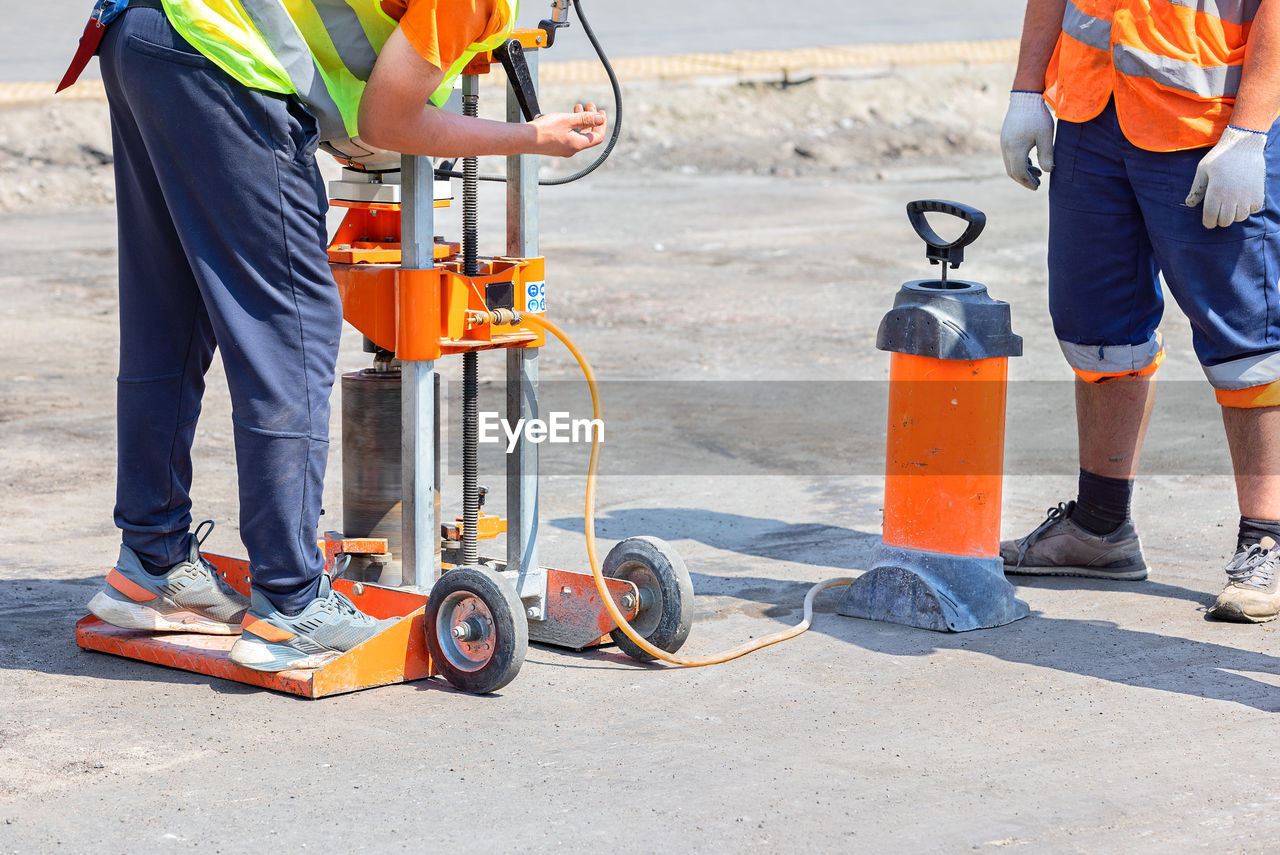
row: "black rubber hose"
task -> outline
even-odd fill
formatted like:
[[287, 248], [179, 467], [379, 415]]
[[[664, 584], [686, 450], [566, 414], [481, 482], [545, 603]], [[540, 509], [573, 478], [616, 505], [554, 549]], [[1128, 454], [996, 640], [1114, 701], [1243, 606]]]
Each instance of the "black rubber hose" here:
[[622, 125], [623, 106], [620, 85], [616, 75], [594, 32], [582, 12], [580, 0], [573, 0], [574, 7], [584, 32], [600, 60], [609, 79], [614, 98], [614, 124], [609, 140], [596, 160], [581, 170], [569, 176], [552, 179], [539, 179], [539, 186], [556, 186], [574, 182], [591, 173], [605, 162], [618, 142]]
[[[584, 32], [596, 53], [609, 79], [614, 99], [613, 127], [609, 139], [599, 156], [590, 164], [577, 172], [565, 177], [549, 179], [539, 179], [538, 184], [542, 186], [558, 186], [574, 182], [593, 172], [607, 160], [619, 140], [622, 125], [623, 103], [620, 85], [615, 72], [597, 37], [582, 12], [580, 0], [573, 0], [574, 7]], [[478, 175], [476, 180], [505, 183], [508, 179], [506, 175]], [[453, 170], [438, 170], [434, 173], [437, 177], [462, 178], [463, 174]]]

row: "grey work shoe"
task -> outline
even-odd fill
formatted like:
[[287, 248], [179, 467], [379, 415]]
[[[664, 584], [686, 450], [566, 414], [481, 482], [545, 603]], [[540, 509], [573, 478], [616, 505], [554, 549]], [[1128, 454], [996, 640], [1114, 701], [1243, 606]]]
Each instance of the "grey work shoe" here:
[[261, 591], [253, 589], [250, 609], [244, 619], [241, 637], [230, 650], [229, 657], [235, 663], [251, 669], [274, 672], [291, 669], [307, 669], [320, 667], [376, 635], [396, 622], [395, 618], [378, 620], [362, 612], [345, 596], [332, 588], [330, 577], [326, 574], [321, 579], [318, 595], [300, 613], [291, 616], [279, 611]]
[[88, 610], [104, 622], [124, 628], [153, 631], [176, 631], [224, 635], [236, 635], [250, 601], [222, 579], [213, 565], [200, 555], [200, 545], [213, 529], [213, 522], [207, 519], [197, 527], [195, 536], [191, 537], [188, 559], [175, 565], [163, 576], [148, 574], [134, 550], [122, 545], [117, 565], [107, 575], [104, 587], [89, 601]]
[[1048, 511], [1046, 520], [1028, 535], [1020, 539], [1000, 542], [1000, 551], [1006, 574], [1091, 577], [1127, 581], [1139, 581], [1147, 578], [1148, 570], [1132, 521], [1127, 520], [1114, 532], [1098, 536], [1075, 523], [1069, 518], [1075, 505], [1073, 501], [1060, 504]]
[[1280, 612], [1280, 553], [1273, 538], [1264, 538], [1259, 544], [1236, 553], [1225, 567], [1229, 582], [1208, 612], [1209, 616], [1219, 620], [1252, 623], [1266, 622], [1275, 619]]

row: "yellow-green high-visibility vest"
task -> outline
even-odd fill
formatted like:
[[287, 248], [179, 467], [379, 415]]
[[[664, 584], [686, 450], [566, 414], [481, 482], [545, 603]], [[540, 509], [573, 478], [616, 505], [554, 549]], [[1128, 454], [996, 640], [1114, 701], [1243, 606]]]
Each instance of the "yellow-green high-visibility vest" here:
[[[358, 136], [357, 115], [361, 95], [380, 50], [399, 23], [383, 12], [379, 0], [163, 0], [166, 14], [177, 31], [200, 52], [237, 80], [252, 88], [297, 96], [317, 119], [322, 140], [338, 140]], [[518, 10], [518, 0], [497, 0], [498, 29], [480, 36], [446, 72], [443, 83], [431, 97], [431, 103], [441, 107], [452, 91], [454, 81], [477, 53], [494, 49], [511, 36]]]

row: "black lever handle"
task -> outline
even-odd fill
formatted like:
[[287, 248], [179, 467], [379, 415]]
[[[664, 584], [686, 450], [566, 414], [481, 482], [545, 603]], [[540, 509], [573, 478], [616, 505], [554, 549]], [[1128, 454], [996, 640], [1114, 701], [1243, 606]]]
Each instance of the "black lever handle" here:
[[541, 114], [536, 91], [521, 43], [516, 39], [510, 39], [492, 52], [502, 64], [514, 91], [518, 103], [526, 121], [531, 121]]
[[565, 21], [557, 21], [550, 19], [543, 19], [538, 26], [545, 32], [546, 42], [545, 47], [549, 48], [554, 45], [556, 34], [560, 28], [565, 28], [570, 26], [569, 22]]
[[[964, 248], [973, 242], [982, 232], [986, 223], [986, 215], [974, 207], [954, 202], [933, 199], [910, 201], [906, 207], [909, 220], [914, 230], [927, 244], [926, 256], [932, 264], [942, 264], [944, 280], [947, 266], [958, 267], [964, 259]], [[945, 213], [965, 220], [968, 224], [964, 232], [954, 241], [944, 241], [929, 225], [925, 217], [925, 213]]]

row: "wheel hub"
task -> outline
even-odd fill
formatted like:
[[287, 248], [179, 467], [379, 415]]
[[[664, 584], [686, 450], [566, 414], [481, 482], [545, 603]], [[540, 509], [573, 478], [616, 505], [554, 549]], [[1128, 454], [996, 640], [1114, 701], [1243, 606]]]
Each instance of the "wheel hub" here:
[[635, 585], [638, 602], [634, 598], [629, 606], [638, 604], [637, 614], [629, 623], [640, 635], [647, 637], [657, 626], [661, 618], [662, 602], [657, 580], [652, 569], [640, 562], [628, 562], [619, 568], [614, 576], [631, 582]]
[[480, 598], [468, 592], [459, 591], [450, 594], [440, 606], [437, 621], [437, 636], [442, 653], [452, 666], [463, 671], [478, 671], [488, 663], [495, 653], [494, 622], [492, 613]]
[[485, 631], [485, 626], [479, 619], [472, 617], [464, 620], [454, 626], [452, 630], [452, 636], [460, 641], [473, 641], [482, 637]]

